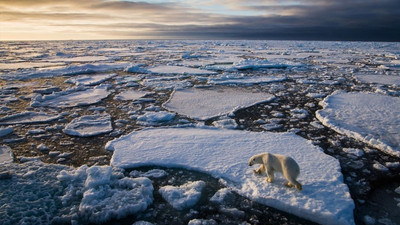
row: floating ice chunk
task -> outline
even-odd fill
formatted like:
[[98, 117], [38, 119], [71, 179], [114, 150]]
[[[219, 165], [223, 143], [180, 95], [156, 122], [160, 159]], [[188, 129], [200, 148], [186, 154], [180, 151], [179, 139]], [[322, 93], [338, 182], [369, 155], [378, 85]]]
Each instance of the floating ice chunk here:
[[273, 60], [251, 59], [243, 59], [238, 62], [235, 62], [233, 65], [234, 68], [238, 70], [254, 70], [262, 68], [282, 68], [284, 69], [289, 67], [302, 66], [302, 64], [291, 62], [286, 60], [278, 59]]
[[31, 106], [36, 107], [53, 107], [64, 108], [94, 104], [99, 102], [110, 94], [109, 87], [109, 85], [101, 84], [101, 85], [91, 88], [80, 86], [66, 90], [61, 92], [57, 92], [50, 95], [38, 96], [31, 101]]
[[58, 165], [50, 165], [35, 161], [22, 164], [10, 163], [5, 167], [0, 167], [0, 173], [8, 171], [14, 176], [6, 182], [0, 182], [1, 193], [0, 200], [4, 205], [0, 210], [2, 216], [0, 220], [2, 224], [75, 224], [79, 221], [84, 224], [93, 223], [103, 223], [111, 219], [117, 219], [129, 215], [133, 215], [146, 209], [153, 202], [153, 186], [148, 178], [121, 178], [118, 171], [114, 171], [111, 167], [91, 167], [83, 166], [76, 169], [69, 167]]
[[111, 122], [111, 116], [108, 114], [96, 114], [94, 115], [86, 115], [75, 119], [70, 122], [64, 129], [63, 132], [69, 135], [85, 137], [98, 135], [111, 132], [113, 130]]
[[343, 151], [349, 154], [356, 155], [354, 156], [360, 157], [364, 155], [364, 153], [361, 149], [349, 148], [343, 148]]
[[389, 171], [389, 169], [383, 165], [377, 162], [373, 164], [373, 168], [377, 170], [385, 172]]
[[226, 119], [225, 119], [214, 121], [213, 124], [215, 127], [223, 128], [228, 129], [235, 129], [239, 126], [238, 125], [234, 119], [228, 119], [230, 118]]
[[133, 225], [153, 225], [155, 224], [145, 221], [138, 221], [132, 224]]
[[33, 90], [34, 93], [45, 94], [52, 94], [54, 92], [59, 92], [61, 90], [60, 87], [52, 86], [46, 86], [48, 87], [43, 87], [36, 89]]
[[251, 85], [265, 83], [278, 82], [283, 81], [287, 79], [286, 77], [272, 76], [265, 76], [261, 77], [248, 77], [237, 79], [229, 79], [213, 78], [209, 78], [208, 82], [209, 84], [222, 85]]
[[[310, 142], [294, 134], [288, 133], [251, 132], [234, 130], [205, 129], [193, 128], [172, 128], [156, 129], [152, 128], [134, 132], [113, 141], [107, 143], [107, 149], [114, 151], [111, 161], [111, 165], [124, 168], [152, 165], [171, 167], [179, 167], [198, 170], [209, 173], [215, 177], [225, 179], [229, 187], [236, 192], [256, 201], [322, 224], [354, 224], [353, 214], [354, 204], [349, 193], [348, 187], [344, 184], [339, 162], [334, 158], [325, 154]], [[271, 184], [265, 181], [264, 177], [254, 175], [251, 167], [248, 166], [248, 160], [251, 156], [265, 151], [265, 146], [268, 146], [268, 152], [287, 155], [295, 159], [302, 170], [298, 181], [303, 184], [303, 191], [299, 192], [295, 189], [289, 189], [283, 186], [285, 179], [280, 176], [276, 177], [275, 183]]]
[[163, 198], [176, 209], [178, 210], [182, 210], [188, 208], [190, 208], [195, 205], [198, 201], [200, 199], [202, 190], [205, 186], [205, 182], [203, 181], [195, 181], [193, 182], [189, 182], [185, 184], [178, 187], [174, 186], [165, 186], [160, 188], [159, 191]]
[[75, 77], [70, 78], [65, 81], [67, 83], [69, 83], [77, 85], [81, 85], [90, 86], [97, 85], [103, 82], [112, 78], [113, 77], [117, 76], [117, 74], [114, 73], [112, 74], [91, 75], [82, 75]]
[[5, 163], [9, 163], [13, 162], [13, 158], [14, 158], [12, 150], [7, 146], [6, 145], [2, 145], [1, 147], [0, 145], [0, 164]]
[[146, 172], [142, 172], [134, 170], [135, 171], [130, 172], [129, 176], [130, 175], [132, 177], [139, 177], [139, 176], [151, 178], [160, 178], [164, 177], [169, 174], [164, 170], [158, 169], [153, 169]]
[[136, 100], [143, 97], [153, 92], [148, 92], [133, 90], [127, 90], [129, 91], [124, 91], [115, 96], [114, 99], [117, 100], [123, 101], [130, 100]]
[[158, 67], [149, 68], [148, 70], [150, 73], [163, 75], [170, 74], [176, 74], [195, 75], [213, 75], [217, 74], [216, 72], [212, 71], [204, 70], [195, 68], [179, 66], [156, 66]]
[[326, 98], [319, 104], [325, 108], [316, 112], [317, 118], [326, 126], [330, 127], [338, 132], [360, 140], [377, 148], [389, 154], [396, 156], [400, 156], [400, 116], [400, 98], [368, 93], [354, 93], [336, 92]]
[[363, 83], [372, 83], [388, 85], [393, 85], [400, 86], [400, 76], [392, 75], [365, 75], [357, 74], [355, 76], [357, 80]]
[[229, 195], [233, 193], [227, 188], [223, 188], [219, 190], [210, 198], [210, 201], [217, 203], [222, 204], [222, 203], [227, 195]]
[[61, 115], [52, 115], [42, 112], [25, 111], [25, 112], [18, 113], [13, 115], [7, 116], [0, 118], [0, 125], [25, 124], [44, 123], [59, 119], [61, 118]]
[[109, 58], [104, 56], [78, 56], [76, 57], [64, 57], [52, 59], [48, 59], [47, 61], [52, 62], [90, 62], [105, 61], [109, 60]]
[[299, 119], [305, 119], [309, 114], [307, 110], [298, 108], [297, 108], [290, 110], [292, 116]]
[[0, 127], [0, 137], [6, 136], [7, 135], [13, 132], [13, 127]]
[[189, 225], [216, 225], [218, 224], [215, 220], [211, 219], [207, 220], [201, 219], [193, 219], [189, 221], [188, 224]]
[[70, 65], [59, 68], [53, 69], [29, 70], [23, 72], [13, 73], [6, 73], [0, 74], [0, 78], [10, 80], [21, 80], [34, 78], [45, 77], [50, 77], [66, 75], [72, 75], [87, 74], [92, 73], [103, 72], [115, 70], [121, 70], [127, 66], [127, 63], [117, 63], [99, 63], [79, 65]]
[[174, 91], [169, 100], [162, 105], [167, 109], [182, 114], [195, 119], [205, 120], [214, 117], [227, 114], [233, 111], [235, 111], [241, 108], [245, 108], [260, 103], [270, 101], [275, 98], [273, 95], [262, 93], [254, 93], [246, 90], [229, 88], [216, 90], [212, 89], [207, 89], [189, 88], [191, 89], [178, 90]]
[[182, 89], [184, 88], [193, 86], [191, 82], [187, 80], [180, 80], [176, 79], [172, 80], [168, 80], [150, 79], [144, 79], [140, 84], [144, 86], [152, 88], [158, 91], [176, 89]]
[[128, 65], [124, 70], [125, 72], [134, 73], [147, 73], [148, 71], [144, 68], [141, 67], [145, 65], [143, 64], [130, 64], [132, 65]]
[[137, 122], [142, 125], [155, 125], [169, 122], [173, 120], [177, 114], [164, 111], [159, 111], [161, 112], [146, 112], [145, 114], [138, 117], [137, 118]]

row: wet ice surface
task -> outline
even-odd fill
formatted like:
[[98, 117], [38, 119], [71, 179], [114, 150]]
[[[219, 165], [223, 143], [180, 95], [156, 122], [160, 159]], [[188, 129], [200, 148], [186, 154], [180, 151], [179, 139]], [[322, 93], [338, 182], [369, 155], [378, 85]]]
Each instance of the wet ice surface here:
[[[76, 166], [87, 165], [108, 165], [112, 154], [103, 148], [108, 141], [147, 127], [162, 127], [177, 126], [183, 129], [198, 123], [223, 129], [235, 129], [252, 131], [290, 132], [309, 140], [314, 145], [320, 146], [326, 154], [333, 156], [340, 164], [344, 182], [348, 187], [355, 204], [354, 223], [397, 224], [399, 216], [396, 210], [389, 213], [377, 210], [379, 205], [388, 210], [398, 207], [400, 196], [394, 190], [398, 185], [400, 171], [399, 158], [394, 153], [399, 148], [395, 122], [379, 127], [357, 120], [356, 114], [377, 118], [391, 119], [387, 114], [399, 115], [397, 107], [385, 106], [386, 99], [397, 101], [400, 95], [398, 80], [400, 76], [399, 43], [313, 42], [271, 41], [81, 41], [68, 42], [1, 42], [0, 47], [3, 56], [0, 62], [0, 122], [1, 144], [10, 147], [14, 154], [16, 163], [40, 160], [44, 162]], [[202, 220], [228, 224], [246, 222], [253, 224], [271, 223], [306, 224], [310, 222], [274, 209], [262, 206], [233, 192], [233, 197], [228, 194], [227, 201], [220, 205], [208, 200], [219, 190], [227, 186], [204, 174], [176, 168], [161, 178], [150, 177], [154, 186], [154, 201], [142, 213], [127, 210], [127, 214], [135, 214], [126, 218], [113, 217], [109, 223], [131, 224], [140, 220], [163, 224], [195, 224]], [[325, 118], [333, 120], [335, 113], [347, 113], [346, 121], [336, 121], [339, 126], [330, 128], [332, 124], [322, 123], [316, 117], [316, 110], [324, 110], [319, 104], [326, 96], [329, 100], [337, 89], [361, 96], [369, 96], [372, 92], [383, 99], [382, 105], [366, 110], [358, 110], [333, 104]], [[164, 186], [178, 187], [192, 181], [201, 181], [206, 183], [199, 201], [191, 208], [179, 211], [174, 209], [157, 191]], [[105, 113], [111, 116], [111, 130], [91, 137], [71, 136], [62, 131], [74, 120], [90, 115], [100, 115]], [[348, 132], [338, 132], [345, 124], [358, 128], [357, 134], [368, 132], [368, 140], [377, 140], [391, 147], [393, 151], [386, 151], [373, 143], [361, 141], [363, 136], [352, 135]], [[200, 104], [190, 104], [190, 100], [169, 108], [170, 104], [185, 97], [174, 98], [174, 94], [199, 89], [193, 97]], [[18, 180], [18, 174], [25, 170], [13, 163], [11, 178]], [[244, 99], [254, 99], [244, 104], [232, 99], [240, 93], [244, 94]], [[103, 124], [101, 119], [89, 126], [92, 131]], [[9, 182], [10, 175], [6, 171], [1, 177], [0, 182]], [[45, 183], [55, 179], [55, 176], [42, 176]], [[212, 97], [225, 92], [220, 100]], [[18, 205], [22, 198], [13, 198]], [[147, 171], [143, 171], [138, 177], [144, 177]], [[47, 198], [43, 197], [41, 203], [46, 204]], [[80, 84], [88, 84], [94, 86], [75, 86]], [[116, 191], [114, 196], [120, 196], [120, 192]], [[282, 187], [282, 194], [288, 190]], [[69, 210], [75, 210], [71, 204]], [[205, 102], [211, 103], [199, 106]]]

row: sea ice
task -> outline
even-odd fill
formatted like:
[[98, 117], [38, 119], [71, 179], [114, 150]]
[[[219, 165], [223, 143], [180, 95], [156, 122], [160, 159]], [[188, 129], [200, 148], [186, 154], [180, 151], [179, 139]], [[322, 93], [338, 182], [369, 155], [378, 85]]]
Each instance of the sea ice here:
[[6, 145], [2, 145], [1, 147], [0, 145], [0, 164], [7, 163], [12, 163], [13, 161], [13, 153], [11, 149], [7, 146]]
[[320, 104], [324, 108], [316, 112], [317, 118], [326, 126], [330, 127], [340, 133], [342, 133], [371, 145], [389, 154], [400, 157], [400, 106], [400, 98], [371, 93], [363, 93], [356, 92], [352, 93], [340, 92], [337, 92], [325, 98]]
[[61, 68], [57, 67], [54, 69], [34, 69], [21, 72], [13, 72], [0, 74], [0, 78], [8, 80], [20, 80], [36, 78], [49, 77], [59, 76], [66, 75], [72, 75], [87, 74], [92, 73], [103, 72], [115, 70], [121, 70], [127, 66], [127, 63], [119, 63], [113, 62], [115, 63], [98, 63], [78, 65], [70, 65], [61, 67]]
[[5, 167], [0, 167], [0, 174], [8, 170], [12, 175], [12, 179], [0, 181], [0, 201], [3, 205], [0, 209], [0, 224], [76, 224], [103, 223], [111, 219], [117, 219], [143, 211], [153, 202], [153, 187], [151, 181], [147, 178], [126, 178], [118, 171], [108, 166], [98, 167], [91, 167], [83, 166], [76, 169], [67, 166], [47, 164], [37, 161], [31, 161], [22, 164], [10, 163]]
[[205, 186], [205, 182], [203, 181], [196, 181], [192, 182], [189, 182], [178, 187], [174, 186], [169, 186], [171, 185], [160, 187], [159, 192], [165, 200], [177, 210], [181, 210], [192, 207], [193, 206], [197, 203], [201, 196], [202, 191]]
[[140, 98], [145, 96], [146, 95], [152, 93], [150, 92], [141, 91], [133, 90], [128, 90], [120, 93], [113, 98], [116, 100], [123, 101], [132, 100], [136, 100]]
[[65, 127], [63, 131], [67, 134], [73, 136], [88, 137], [110, 132], [113, 130], [111, 122], [111, 116], [108, 114], [97, 114], [93, 115], [87, 115], [77, 118], [73, 120]]
[[44, 123], [59, 119], [63, 116], [59, 115], [52, 115], [42, 112], [27, 111], [19, 113], [13, 115], [7, 116], [0, 118], [0, 125], [4, 125], [23, 124]]
[[216, 72], [212, 71], [204, 70], [195, 68], [179, 66], [156, 66], [158, 67], [149, 68], [148, 70], [150, 73], [164, 75], [176, 74], [195, 75], [213, 75], [217, 74]]
[[13, 132], [13, 127], [0, 127], [0, 137], [6, 136], [7, 135]]
[[393, 76], [387, 75], [365, 75], [357, 74], [355, 76], [357, 80], [363, 83], [372, 83], [388, 85], [393, 85], [400, 86], [400, 76], [391, 75]]
[[147, 112], [143, 115], [138, 116], [137, 118], [137, 122], [142, 125], [148, 125], [146, 126], [156, 125], [169, 122], [173, 120], [177, 114], [164, 111], [159, 111], [161, 112]]
[[[197, 170], [209, 173], [215, 177], [224, 179], [227, 185], [240, 194], [259, 202], [294, 214], [322, 224], [354, 224], [353, 215], [354, 203], [350, 196], [348, 188], [344, 183], [339, 162], [335, 159], [323, 153], [320, 148], [313, 146], [311, 142], [291, 133], [273, 133], [265, 132], [261, 133], [242, 131], [199, 128], [155, 128], [137, 131], [107, 143], [106, 149], [114, 151], [111, 161], [112, 166], [127, 168], [149, 165], [154, 165], [170, 167], [179, 167]], [[303, 191], [287, 188], [283, 185], [285, 181], [283, 177], [278, 175], [274, 184], [267, 183], [264, 176], [257, 176], [253, 174], [253, 168], [248, 166], [248, 160], [251, 156], [265, 151], [292, 156], [300, 164], [301, 172], [299, 182], [303, 184]]]
[[81, 85], [90, 86], [97, 85], [103, 82], [112, 78], [113, 77], [117, 76], [117, 74], [114, 73], [112, 74], [91, 75], [82, 75], [75, 77], [70, 78], [65, 81], [67, 83], [69, 83], [77, 85]]
[[230, 88], [214, 90], [216, 89], [190, 88], [191, 89], [175, 90], [168, 101], [162, 105], [168, 110], [176, 112], [195, 119], [205, 120], [214, 117], [227, 114], [233, 111], [235, 111], [241, 108], [245, 108], [260, 103], [270, 101], [275, 98], [274, 96], [266, 93], [256, 93], [241, 89], [234, 89]]
[[263, 83], [279, 82], [287, 79], [286, 77], [276, 76], [264, 76], [260, 77], [245, 77], [233, 79], [217, 78], [209, 78], [208, 82], [209, 84], [220, 85], [251, 85]]
[[64, 108], [94, 104], [99, 102], [110, 94], [109, 87], [109, 85], [103, 84], [90, 88], [83, 86], [74, 87], [61, 92], [57, 92], [50, 95], [40, 96], [40, 95], [33, 99], [30, 106], [37, 107], [53, 107]]
[[278, 59], [273, 60], [257, 59], [243, 59], [238, 62], [235, 62], [232, 67], [238, 70], [254, 70], [262, 68], [285, 68], [297, 66], [302, 66], [301, 64], [292, 62], [286, 60]]

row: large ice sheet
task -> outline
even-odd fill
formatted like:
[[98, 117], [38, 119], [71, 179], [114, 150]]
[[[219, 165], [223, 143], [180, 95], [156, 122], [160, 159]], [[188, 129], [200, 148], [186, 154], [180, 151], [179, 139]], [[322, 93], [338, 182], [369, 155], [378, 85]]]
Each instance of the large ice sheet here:
[[355, 75], [356, 79], [361, 82], [366, 83], [372, 83], [388, 85], [393, 85], [400, 86], [400, 76], [392, 75], [393, 76], [387, 75], [369, 75], [363, 74], [365, 75]]
[[[106, 149], [114, 151], [111, 162], [112, 166], [127, 168], [148, 165], [154, 165], [172, 167], [179, 167], [197, 170], [209, 173], [215, 177], [225, 179], [228, 185], [240, 194], [259, 202], [322, 224], [354, 224], [353, 215], [354, 203], [350, 196], [348, 187], [344, 184], [339, 162], [335, 159], [323, 153], [320, 148], [313, 145], [308, 141], [291, 133], [261, 133], [232, 130], [225, 130], [206, 128], [162, 128], [137, 131], [107, 143]], [[282, 176], [278, 176], [276, 181], [272, 184], [265, 181], [265, 177], [254, 175], [252, 170], [256, 168], [248, 167], [248, 160], [251, 156], [265, 151], [292, 156], [300, 164], [301, 172], [299, 182], [303, 184], [303, 190], [289, 189], [283, 186], [285, 181]]]
[[265, 83], [277, 82], [286, 80], [288, 78], [281, 76], [264, 76], [262, 77], [251, 77], [235, 78], [209, 78], [208, 82], [209, 84], [222, 85], [251, 85]]
[[182, 114], [195, 119], [205, 120], [217, 116], [224, 115], [242, 108], [248, 107], [262, 102], [271, 101], [274, 97], [273, 95], [262, 93], [256, 93], [248, 91], [244, 89], [234, 89], [230, 88], [215, 90], [216, 89], [190, 88], [191, 89], [175, 90], [171, 97], [163, 106], [170, 111], [174, 111], [180, 114]]
[[117, 76], [117, 74], [114, 73], [112, 74], [91, 75], [82, 75], [75, 77], [70, 78], [65, 81], [67, 83], [69, 83], [77, 85], [81, 85], [90, 86], [97, 85], [103, 82], [112, 78], [113, 77]]
[[109, 87], [108, 85], [103, 84], [92, 88], [88, 88], [83, 86], [77, 86], [79, 87], [69, 89], [61, 92], [57, 92], [50, 95], [38, 96], [32, 100], [31, 106], [36, 107], [52, 107], [65, 108], [77, 106], [89, 105], [94, 104], [99, 102], [110, 94]]
[[357, 92], [352, 93], [340, 92], [336, 92], [326, 98], [319, 104], [325, 108], [316, 112], [317, 118], [326, 126], [330, 127], [338, 132], [342, 133], [367, 143], [387, 153], [400, 157], [400, 98], [387, 96], [378, 94]]
[[61, 115], [53, 115], [42, 112], [26, 111], [12, 115], [0, 118], [0, 125], [4, 125], [23, 124], [45, 123], [62, 118], [61, 117]]
[[111, 122], [111, 116], [108, 114], [96, 114], [94, 115], [87, 115], [77, 118], [73, 120], [67, 125], [63, 131], [68, 135], [85, 137], [94, 136], [105, 133], [109, 133], [113, 130]]
[[13, 72], [0, 74], [0, 78], [10, 80], [19, 80], [36, 78], [47, 77], [51, 77], [65, 75], [70, 75], [87, 74], [92, 73], [109, 71], [116, 70], [122, 70], [129, 64], [125, 63], [119, 63], [115, 62], [113, 63], [98, 63], [78, 65], [70, 65], [61, 67], [42, 69], [32, 69], [20, 72]]
[[121, 172], [108, 166], [97, 166], [91, 167], [83, 166], [76, 169], [70, 167], [59, 165], [45, 164], [38, 161], [34, 161], [21, 164], [9, 163], [4, 166], [0, 167], [0, 173], [11, 173], [11, 179], [0, 180], [0, 201], [2, 205], [0, 209], [0, 224], [77, 224], [104, 223], [111, 219], [120, 218], [138, 213], [145, 210], [153, 201], [153, 187], [151, 181], [147, 178], [129, 178], [121, 176]]
[[155, 74], [161, 74], [159, 75], [170, 74], [177, 74], [196, 75], [212, 75], [217, 74], [216, 72], [212, 71], [204, 70], [195, 68], [179, 66], [156, 66], [158, 67], [149, 68], [148, 71]]

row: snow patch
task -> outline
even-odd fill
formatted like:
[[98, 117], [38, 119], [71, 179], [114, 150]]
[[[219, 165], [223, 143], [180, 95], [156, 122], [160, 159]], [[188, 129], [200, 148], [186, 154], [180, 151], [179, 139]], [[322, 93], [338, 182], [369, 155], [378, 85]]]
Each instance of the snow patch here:
[[93, 75], [83, 75], [75, 77], [70, 78], [65, 81], [67, 83], [78, 85], [90, 86], [97, 85], [103, 82], [112, 78], [113, 77], [117, 76], [117, 74], [113, 73], [115, 74], [111, 74]]

